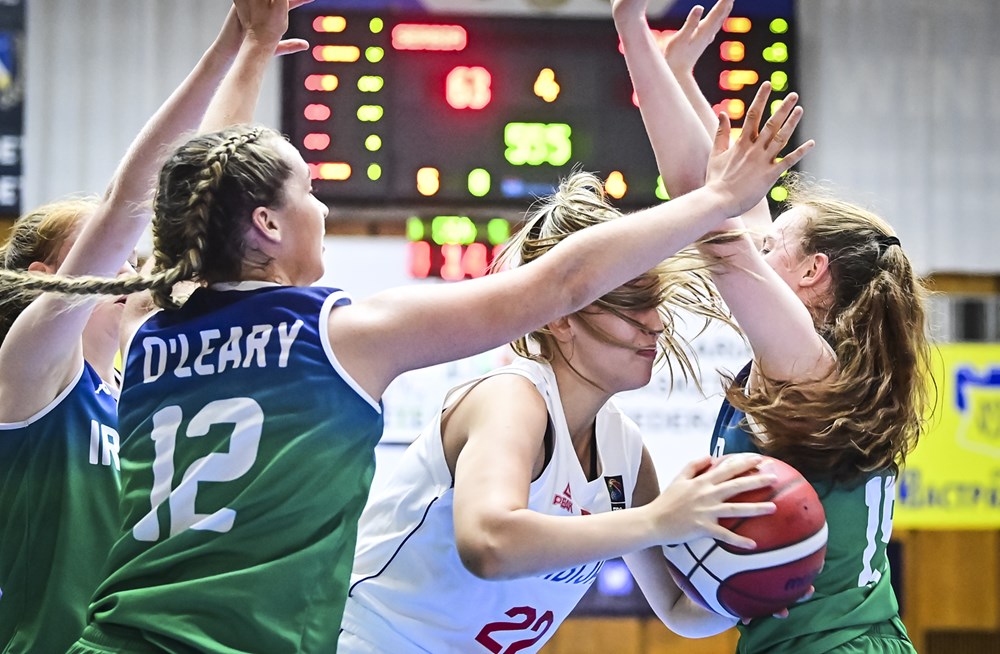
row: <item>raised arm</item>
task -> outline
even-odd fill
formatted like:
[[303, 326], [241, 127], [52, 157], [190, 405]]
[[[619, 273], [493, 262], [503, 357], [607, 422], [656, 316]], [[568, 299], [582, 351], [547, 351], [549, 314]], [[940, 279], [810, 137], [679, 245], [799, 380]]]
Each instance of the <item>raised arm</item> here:
[[711, 130], [707, 131], [686, 97], [684, 92], [664, 59], [646, 21], [646, 0], [614, 0], [612, 11], [641, 113], [664, 184], [670, 196], [675, 198], [704, 185], [706, 168], [712, 145], [711, 135], [718, 123], [713, 117]]
[[[60, 274], [114, 276], [122, 270], [149, 221], [148, 200], [158, 171], [172, 143], [183, 134], [198, 127], [221, 80], [230, 68], [242, 73], [256, 69], [242, 63], [248, 60], [269, 59], [276, 49], [283, 52], [302, 48], [303, 44], [292, 42], [278, 46], [280, 36], [256, 27], [266, 22], [259, 9], [267, 0], [237, 0], [237, 8], [252, 6], [259, 11], [245, 31], [236, 10], [230, 11], [218, 36], [186, 78], [150, 119], [125, 153], [94, 214], [84, 221], [82, 230], [58, 270]], [[26, 308], [14, 323], [0, 350], [0, 421], [16, 421], [32, 416], [54, 399], [71, 381], [80, 368], [84, 357], [83, 332], [96, 302], [43, 295]], [[272, 24], [287, 13], [288, 6], [276, 2], [267, 16]], [[265, 35], [272, 40], [269, 47], [244, 45], [252, 34], [255, 44], [262, 43]], [[109, 343], [100, 348], [113, 354], [118, 334], [112, 334]], [[237, 96], [233, 103], [247, 101], [245, 97]]]
[[728, 217], [740, 214], [758, 201], [782, 172], [797, 162], [813, 145], [807, 141], [779, 162], [774, 159], [794, 131], [801, 112], [792, 112], [793, 102], [787, 102], [768, 121], [758, 139], [746, 129], [730, 148], [728, 121], [723, 124], [713, 152], [708, 182], [695, 192], [660, 205], [579, 231], [561, 242], [537, 261], [505, 272], [455, 284], [404, 287], [387, 291], [361, 302], [330, 312], [330, 340], [343, 366], [369, 394], [378, 398], [398, 373], [467, 356], [507, 343], [539, 326], [580, 309], [607, 292], [640, 275], [721, 224]]
[[[709, 135], [714, 134], [718, 120], [713, 108], [699, 87], [694, 75], [694, 66], [715, 39], [733, 9], [733, 0], [720, 0], [705, 15], [703, 6], [694, 6], [680, 29], [668, 39], [664, 47], [664, 59], [681, 88], [686, 99]], [[749, 229], [758, 246], [771, 222], [770, 210], [766, 198], [741, 216], [744, 226]], [[682, 184], [691, 177], [680, 175], [674, 184], [681, 193], [689, 191]], [[672, 158], [671, 166], [692, 165], [688, 161]], [[725, 226], [734, 229], [742, 226], [734, 222]], [[677, 107], [678, 111], [687, 113], [686, 107]], [[666, 108], [667, 116], [675, 113]]]
[[[679, 115], [686, 126], [707, 106], [690, 73], [696, 60], [713, 40], [731, 9], [731, 0], [722, 0], [701, 20], [701, 7], [694, 8], [681, 30], [673, 36], [665, 49], [665, 59], [643, 37], [645, 0], [620, 0], [614, 4], [615, 23], [622, 37], [627, 62], [641, 106], [652, 99], [668, 99], [670, 104], [654, 104], [642, 113], [668, 192], [687, 193], [698, 186], [697, 166], [708, 156], [705, 129], [688, 131], [667, 129], [661, 125], [674, 123]], [[710, 254], [718, 256], [725, 268], [713, 277], [724, 299], [749, 340], [760, 369], [767, 377], [794, 381], [828, 369], [831, 359], [830, 349], [816, 332], [810, 315], [800, 300], [760, 255], [758, 241], [745, 234], [728, 243], [705, 248]], [[771, 86], [765, 81], [747, 112], [742, 136], [757, 138], [757, 126], [767, 110], [766, 98]], [[770, 218], [765, 201], [760, 199], [750, 217], [753, 229], [770, 228]], [[675, 83], [664, 81], [675, 74], [685, 80], [687, 102], [676, 103]], [[737, 218], [718, 225], [719, 230], [744, 230], [744, 223]], [[785, 106], [797, 101], [796, 93], [786, 96]], [[797, 106], [791, 116], [801, 115]], [[783, 316], [779, 322], [773, 319], [774, 315]]]
[[713, 109], [700, 89], [694, 76], [694, 66], [706, 50], [713, 42], [733, 8], [733, 0], [719, 0], [705, 15], [703, 6], [696, 5], [692, 8], [682, 27], [667, 40], [663, 50], [665, 60], [687, 99], [705, 128], [708, 134], [714, 133], [717, 123], [717, 118]]
[[226, 23], [234, 23], [242, 37], [237, 45], [238, 54], [230, 74], [223, 79], [204, 115], [199, 131], [204, 132], [214, 131], [231, 125], [252, 122], [260, 93], [265, 71], [273, 54], [282, 55], [302, 51], [309, 45], [301, 39], [280, 40], [288, 25], [288, 11], [314, 0], [237, 0]]

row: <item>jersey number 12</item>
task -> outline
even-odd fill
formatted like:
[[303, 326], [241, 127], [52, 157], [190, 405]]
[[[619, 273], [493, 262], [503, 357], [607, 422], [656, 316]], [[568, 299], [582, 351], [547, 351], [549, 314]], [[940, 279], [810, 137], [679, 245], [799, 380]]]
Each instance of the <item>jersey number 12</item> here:
[[169, 508], [169, 536], [174, 536], [188, 528], [226, 533], [232, 528], [236, 515], [236, 510], [224, 507], [208, 514], [200, 514], [195, 511], [195, 501], [199, 482], [225, 482], [235, 480], [249, 471], [257, 456], [264, 416], [262, 409], [252, 398], [240, 397], [213, 401], [202, 408], [190, 421], [184, 435], [190, 439], [206, 435], [212, 426], [220, 424], [233, 424], [229, 452], [214, 452], [193, 461], [184, 472], [179, 483], [174, 487], [174, 453], [183, 416], [181, 408], [175, 405], [166, 407], [154, 414], [151, 437], [154, 443], [153, 483], [150, 495], [151, 510], [132, 528], [134, 539], [141, 541], [155, 541], [161, 538], [158, 509], [166, 501]]

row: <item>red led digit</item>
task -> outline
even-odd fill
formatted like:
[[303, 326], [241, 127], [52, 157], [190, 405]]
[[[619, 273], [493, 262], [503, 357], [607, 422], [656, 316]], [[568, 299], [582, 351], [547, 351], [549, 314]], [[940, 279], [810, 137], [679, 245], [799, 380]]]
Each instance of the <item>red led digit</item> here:
[[483, 108], [491, 101], [491, 75], [485, 68], [460, 66], [452, 69], [447, 75], [445, 93], [447, 104], [456, 109], [469, 109], [478, 110]]
[[463, 245], [458, 244], [445, 244], [441, 246], [441, 252], [444, 259], [440, 273], [441, 278], [450, 281], [455, 281], [463, 279], [465, 275], [462, 264]]
[[416, 241], [408, 243], [409, 264], [411, 276], [415, 278], [425, 278], [429, 276], [431, 265], [431, 244], [425, 241]]
[[487, 248], [484, 243], [475, 242], [468, 245], [464, 254], [462, 264], [464, 275], [474, 278], [481, 277], [486, 274], [488, 264], [487, 257]]

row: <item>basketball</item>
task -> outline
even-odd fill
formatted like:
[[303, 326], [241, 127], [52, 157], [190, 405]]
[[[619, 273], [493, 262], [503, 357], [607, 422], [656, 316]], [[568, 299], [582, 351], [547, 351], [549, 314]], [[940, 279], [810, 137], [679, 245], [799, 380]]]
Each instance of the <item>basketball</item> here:
[[793, 604], [807, 592], [824, 564], [827, 540], [827, 527], [824, 510], [813, 487], [795, 468], [774, 458], [765, 457], [764, 461], [747, 474], [762, 472], [773, 474], [778, 478], [772, 485], [732, 496], [728, 502], [752, 502], [773, 501], [777, 508], [774, 514], [747, 518], [721, 519], [720, 524], [737, 534], [754, 539], [758, 546], [753, 551], [739, 548], [708, 538], [663, 547], [674, 581], [694, 602], [716, 613], [736, 619], [768, 616]]

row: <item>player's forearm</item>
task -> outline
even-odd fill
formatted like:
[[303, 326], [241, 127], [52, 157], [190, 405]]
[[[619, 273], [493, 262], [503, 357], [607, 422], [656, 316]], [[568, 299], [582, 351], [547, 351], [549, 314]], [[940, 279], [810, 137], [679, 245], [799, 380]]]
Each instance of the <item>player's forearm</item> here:
[[704, 185], [706, 167], [712, 145], [712, 140], [662, 55], [643, 16], [621, 11], [615, 13], [615, 23], [622, 41], [626, 61], [639, 102], [640, 112], [655, 155], [658, 167], [670, 196], [675, 197]]
[[681, 593], [669, 610], [666, 615], [658, 615], [666, 626], [679, 635], [689, 638], [702, 638], [715, 635], [734, 627], [737, 621], [720, 615], [695, 604], [686, 594]]
[[253, 120], [265, 73], [275, 49], [275, 43], [248, 38], [243, 41], [229, 75], [224, 78], [206, 111], [199, 131], [205, 132], [212, 131], [235, 124], [248, 123]]
[[674, 70], [677, 81], [689, 104], [693, 109], [706, 132], [710, 137], [714, 135], [718, 124], [718, 118], [713, 108], [704, 95], [691, 71], [681, 74]]
[[551, 516], [527, 509], [521, 509], [487, 519], [469, 531], [465, 539], [457, 525], [458, 548], [463, 563], [473, 574], [486, 579], [508, 579], [542, 574], [619, 556], [654, 545], [655, 539], [652, 518], [643, 506], [622, 511], [582, 516]]

